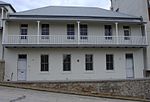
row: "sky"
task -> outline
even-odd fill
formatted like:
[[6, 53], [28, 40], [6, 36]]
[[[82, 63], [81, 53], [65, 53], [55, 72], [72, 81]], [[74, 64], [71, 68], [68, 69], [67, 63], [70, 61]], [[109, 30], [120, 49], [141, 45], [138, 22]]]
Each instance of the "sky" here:
[[24, 11], [26, 10], [38, 8], [48, 6], [78, 6], [93, 7], [98, 7], [106, 9], [109, 9], [110, 7], [110, 0], [0, 0], [8, 3], [10, 3], [16, 10], [17, 11]]

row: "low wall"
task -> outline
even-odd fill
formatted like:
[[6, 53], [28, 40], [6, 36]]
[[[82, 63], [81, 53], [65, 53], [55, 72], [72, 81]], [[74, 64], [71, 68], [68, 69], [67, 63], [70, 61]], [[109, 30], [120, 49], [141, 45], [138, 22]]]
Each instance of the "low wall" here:
[[48, 91], [60, 92], [67, 93], [72, 93], [86, 95], [94, 95], [92, 96], [99, 95], [112, 96], [129, 97], [135, 98], [146, 99], [150, 100], [150, 79], [138, 79], [136, 80], [124, 80], [106, 81], [85, 81], [63, 82], [3, 82], [3, 84], [10, 84], [15, 86], [16, 87], [30, 88], [35, 89], [40, 89]]
[[3, 81], [4, 79], [5, 66], [5, 61], [1, 60], [0, 61], [0, 81]]

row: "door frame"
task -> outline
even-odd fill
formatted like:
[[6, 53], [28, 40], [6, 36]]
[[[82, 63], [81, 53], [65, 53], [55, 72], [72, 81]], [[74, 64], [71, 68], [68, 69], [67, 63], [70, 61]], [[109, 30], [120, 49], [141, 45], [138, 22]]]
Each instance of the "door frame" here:
[[[135, 73], [134, 68], [134, 54], [132, 53], [125, 53], [125, 64], [126, 74], [126, 78], [129, 79], [135, 78], [135, 74], [134, 71]], [[127, 77], [127, 64], [126, 63], [127, 59], [127, 55], [131, 55], [132, 57], [132, 65], [133, 77], [131, 78], [132, 77]]]
[[[17, 65], [17, 81], [26, 81], [27, 79], [27, 54], [18, 54]], [[25, 76], [25, 80], [18, 80], [18, 72], [19, 74], [18, 70], [19, 66], [18, 65], [19, 59], [19, 55], [25, 55], [26, 57], [26, 63]]]

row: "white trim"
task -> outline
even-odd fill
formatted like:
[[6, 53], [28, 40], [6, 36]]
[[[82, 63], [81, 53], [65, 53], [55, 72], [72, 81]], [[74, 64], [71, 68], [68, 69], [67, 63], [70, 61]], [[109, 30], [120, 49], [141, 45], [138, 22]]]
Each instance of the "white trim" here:
[[78, 27], [78, 44], [80, 44], [80, 21], [77, 21]]
[[119, 44], [118, 39], [118, 23], [117, 22], [115, 23], [116, 27], [116, 34], [117, 40], [117, 44]]
[[37, 36], [38, 34], [37, 40], [38, 45], [39, 44], [39, 40], [40, 30], [40, 21], [37, 21], [38, 25], [37, 23]]

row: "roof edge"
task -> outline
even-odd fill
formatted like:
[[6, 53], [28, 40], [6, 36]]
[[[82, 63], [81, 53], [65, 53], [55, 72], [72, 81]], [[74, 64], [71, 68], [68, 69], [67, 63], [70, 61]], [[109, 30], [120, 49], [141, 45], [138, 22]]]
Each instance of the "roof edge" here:
[[12, 5], [10, 4], [0, 4], [0, 6], [10, 6], [10, 7], [16, 14], [16, 11]]
[[10, 14], [9, 17], [21, 17], [30, 18], [28, 17], [35, 18], [81, 18], [92, 19], [90, 18], [99, 19], [104, 19], [102, 18], [109, 19], [127, 19], [134, 20], [138, 20], [142, 21], [142, 18], [140, 17], [103, 17], [89, 16], [65, 16], [59, 15], [61, 16], [57, 15], [16, 15]]

